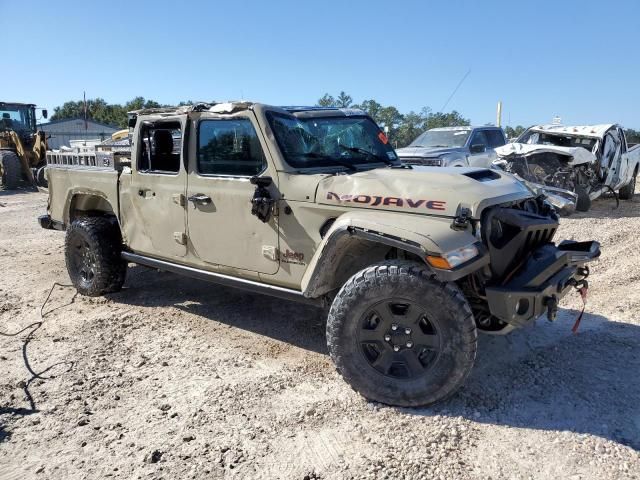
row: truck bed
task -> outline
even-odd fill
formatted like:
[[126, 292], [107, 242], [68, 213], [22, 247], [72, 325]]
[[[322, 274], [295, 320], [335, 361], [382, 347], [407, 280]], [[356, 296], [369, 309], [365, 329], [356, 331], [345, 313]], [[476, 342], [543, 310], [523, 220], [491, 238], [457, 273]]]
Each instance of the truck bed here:
[[[119, 207], [118, 194], [118, 180], [120, 172], [129, 155], [112, 152], [57, 152], [49, 151], [47, 155], [47, 178], [50, 197], [63, 195], [65, 202], [51, 202], [51, 219], [64, 224], [68, 224], [69, 220], [66, 216], [71, 202], [82, 202], [83, 196], [93, 195], [94, 200], [96, 195], [109, 204], [117, 216]], [[82, 210], [89, 211], [100, 206], [93, 201], [80, 206]], [[84, 187], [82, 185], [92, 185], [92, 188]]]

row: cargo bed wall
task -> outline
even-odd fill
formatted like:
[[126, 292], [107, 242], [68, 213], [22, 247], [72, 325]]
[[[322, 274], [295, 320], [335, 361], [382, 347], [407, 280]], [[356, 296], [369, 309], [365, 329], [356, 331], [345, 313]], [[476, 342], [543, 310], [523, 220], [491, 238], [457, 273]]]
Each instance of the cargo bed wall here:
[[70, 218], [70, 210], [76, 208], [83, 210], [92, 210], [110, 208], [118, 217], [118, 172], [113, 169], [85, 168], [80, 167], [48, 166], [47, 171], [49, 186], [49, 213], [52, 219], [68, 225]]

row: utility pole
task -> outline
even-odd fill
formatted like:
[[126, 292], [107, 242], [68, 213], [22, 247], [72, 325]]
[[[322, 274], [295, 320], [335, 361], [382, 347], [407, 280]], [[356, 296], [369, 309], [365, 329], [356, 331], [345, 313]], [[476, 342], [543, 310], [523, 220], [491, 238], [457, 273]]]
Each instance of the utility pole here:
[[498, 101], [497, 105], [496, 120], [496, 126], [501, 127], [502, 106], [502, 101]]

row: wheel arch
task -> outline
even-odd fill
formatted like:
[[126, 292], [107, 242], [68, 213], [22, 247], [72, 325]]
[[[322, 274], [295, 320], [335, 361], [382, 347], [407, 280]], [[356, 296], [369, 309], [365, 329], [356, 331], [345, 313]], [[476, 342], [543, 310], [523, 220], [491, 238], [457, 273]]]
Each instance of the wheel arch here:
[[366, 214], [348, 213], [338, 218], [327, 232], [311, 260], [302, 280], [302, 291], [305, 296], [311, 298], [318, 297], [338, 288], [345, 283], [347, 279], [357, 272], [375, 263], [389, 259], [389, 254], [394, 254], [401, 258], [414, 260], [430, 268], [424, 259], [427, 252], [439, 252], [437, 245], [427, 237], [402, 228], [399, 224], [409, 220], [400, 216], [392, 215], [398, 222], [383, 224], [373, 218], [375, 213], [367, 212]]
[[466, 155], [458, 153], [450, 153], [442, 156], [443, 162], [442, 166], [451, 167], [469, 167], [468, 157]]
[[99, 192], [89, 191], [70, 191], [66, 204], [64, 223], [68, 225], [80, 216], [93, 215], [100, 215], [118, 217], [117, 213], [110, 201], [105, 195]]

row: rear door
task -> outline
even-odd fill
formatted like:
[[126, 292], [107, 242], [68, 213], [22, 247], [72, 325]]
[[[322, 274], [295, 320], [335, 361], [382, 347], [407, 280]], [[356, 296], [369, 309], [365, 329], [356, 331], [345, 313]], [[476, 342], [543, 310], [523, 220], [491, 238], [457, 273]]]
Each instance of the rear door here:
[[194, 151], [190, 158], [187, 186], [187, 199], [188, 233], [191, 247], [195, 256], [204, 263], [268, 274], [275, 274], [279, 268], [278, 253], [278, 231], [274, 216], [264, 223], [251, 213], [251, 200], [257, 187], [249, 182], [253, 176], [272, 177], [275, 185], [270, 188], [275, 191], [277, 179], [275, 171], [267, 162], [266, 147], [252, 111], [245, 111], [231, 115], [217, 116], [204, 114], [193, 122], [195, 132], [191, 141]]
[[130, 187], [122, 190], [122, 214], [129, 246], [135, 252], [163, 258], [178, 258], [186, 255], [186, 227], [185, 196], [187, 173], [184, 166], [182, 145], [185, 119], [175, 118], [152, 122], [146, 122], [139, 126], [139, 133], [132, 146], [135, 152], [135, 163], [132, 167]]

